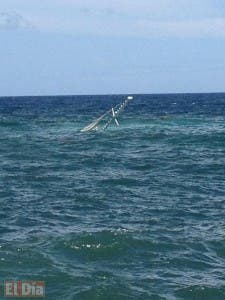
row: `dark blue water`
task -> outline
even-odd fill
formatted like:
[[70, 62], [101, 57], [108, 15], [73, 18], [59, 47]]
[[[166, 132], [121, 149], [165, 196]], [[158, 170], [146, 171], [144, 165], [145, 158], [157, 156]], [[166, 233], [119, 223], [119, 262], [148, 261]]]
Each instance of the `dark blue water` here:
[[225, 299], [225, 94], [194, 94], [190, 95], [136, 95], [133, 101], [120, 118], [121, 127], [112, 126], [104, 132], [86, 134], [80, 133], [80, 129], [113, 105], [123, 100], [126, 96], [38, 97], [16, 98], [0, 98], [0, 297], [3, 297], [3, 279], [46, 280], [46, 299], [120, 300], [129, 299], [189, 299], [212, 300]]

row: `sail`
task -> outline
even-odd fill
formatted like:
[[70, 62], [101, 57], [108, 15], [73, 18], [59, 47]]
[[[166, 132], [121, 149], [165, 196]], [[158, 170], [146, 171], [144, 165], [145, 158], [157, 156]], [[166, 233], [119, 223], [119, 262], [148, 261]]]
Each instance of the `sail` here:
[[104, 130], [114, 121], [118, 127], [119, 125], [119, 123], [117, 119], [120, 114], [125, 108], [128, 104], [133, 98], [132, 96], [128, 96], [125, 101], [120, 104], [117, 105], [106, 112], [101, 116], [82, 129], [81, 132], [88, 132], [93, 130], [97, 130], [99, 125], [103, 121], [106, 116], [110, 116], [110, 119], [104, 123], [101, 127], [101, 130]]

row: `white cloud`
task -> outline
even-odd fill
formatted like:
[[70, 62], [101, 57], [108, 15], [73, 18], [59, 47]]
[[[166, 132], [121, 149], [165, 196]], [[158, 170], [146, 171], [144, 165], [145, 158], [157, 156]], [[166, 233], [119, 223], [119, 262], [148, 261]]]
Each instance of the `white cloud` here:
[[24, 17], [17, 13], [16, 12], [10, 13], [0, 12], [0, 29], [10, 29], [27, 28], [31, 28], [33, 27], [30, 22], [25, 19]]
[[99, 36], [130, 37], [155, 38], [160, 37], [175, 37], [180, 38], [195, 37], [199, 38], [210, 37], [225, 37], [225, 18], [204, 19], [189, 21], [191, 20], [157, 21], [147, 19], [127, 20], [112, 18], [103, 19], [91, 16], [85, 18], [80, 16], [76, 18], [43, 18], [33, 17], [32, 19], [36, 28], [38, 28], [42, 31], [66, 33], [74, 35], [95, 35]]
[[115, 14], [122, 15], [125, 17], [135, 18], [139, 18], [162, 19], [162, 20], [169, 19], [177, 19], [179, 20], [188, 18], [191, 19], [207, 18], [211, 16], [221, 16], [221, 9], [218, 9], [217, 0], [109, 0], [49, 0], [53, 3], [56, 3], [62, 7], [68, 7], [75, 10], [86, 10], [86, 11], [99, 13], [102, 12]]
[[0, 15], [0, 28], [30, 28], [31, 23], [38, 29], [42, 31], [52, 32], [67, 33], [77, 35], [91, 35], [114, 36], [124, 37], [126, 36], [150, 38], [165, 37], [225, 37], [225, 17], [223, 9], [219, 9], [218, 4], [218, 0], [109, 0], [47, 0], [43, 1], [37, 0], [8, 0], [1, 3], [0, 7], [17, 9], [18, 14], [6, 14]]

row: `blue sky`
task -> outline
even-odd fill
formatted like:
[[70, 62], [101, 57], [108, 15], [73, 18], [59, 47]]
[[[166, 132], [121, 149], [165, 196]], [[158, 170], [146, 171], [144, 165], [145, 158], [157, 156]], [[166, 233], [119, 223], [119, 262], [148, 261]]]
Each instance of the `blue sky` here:
[[1, 0], [0, 5], [0, 96], [33, 95], [86, 94], [142, 93], [195, 92], [225, 92], [225, 3], [220, 0], [89, 0]]

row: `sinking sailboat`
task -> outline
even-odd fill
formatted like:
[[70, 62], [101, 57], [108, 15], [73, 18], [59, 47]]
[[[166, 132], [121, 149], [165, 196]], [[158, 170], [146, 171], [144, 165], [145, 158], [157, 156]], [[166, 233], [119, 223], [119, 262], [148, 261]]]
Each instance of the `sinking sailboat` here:
[[132, 96], [128, 96], [125, 101], [113, 107], [107, 111], [102, 115], [98, 118], [82, 129], [81, 132], [87, 132], [95, 130], [106, 130], [110, 124], [114, 121], [115, 122], [117, 126], [119, 126], [118, 117], [128, 104], [133, 98]]

